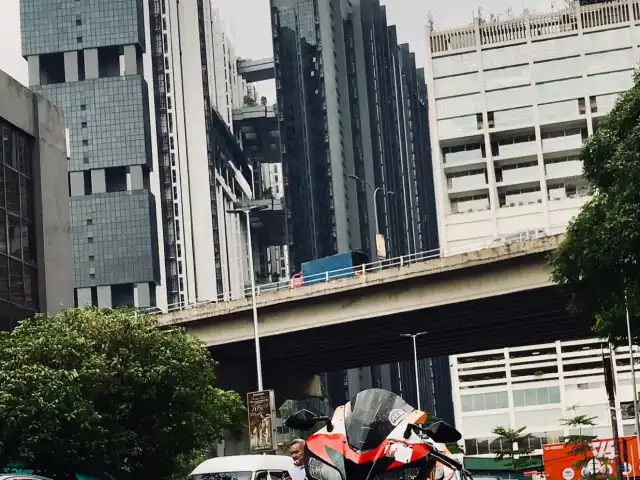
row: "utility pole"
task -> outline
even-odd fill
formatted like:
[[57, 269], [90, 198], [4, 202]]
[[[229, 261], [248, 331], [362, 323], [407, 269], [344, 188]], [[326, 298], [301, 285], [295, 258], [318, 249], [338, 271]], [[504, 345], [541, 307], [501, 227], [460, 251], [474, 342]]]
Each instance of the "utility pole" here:
[[622, 465], [620, 451], [620, 444], [615, 397], [615, 384], [613, 376], [613, 370], [610, 350], [606, 352], [603, 349], [602, 354], [606, 389], [608, 397], [614, 445], [615, 465], [617, 476], [620, 480], [622, 480]]

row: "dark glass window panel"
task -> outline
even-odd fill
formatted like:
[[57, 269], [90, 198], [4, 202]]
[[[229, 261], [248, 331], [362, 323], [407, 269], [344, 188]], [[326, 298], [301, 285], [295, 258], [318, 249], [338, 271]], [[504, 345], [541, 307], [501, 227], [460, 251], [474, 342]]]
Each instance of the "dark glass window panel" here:
[[24, 267], [24, 287], [25, 301], [27, 308], [38, 310], [38, 295], [37, 272], [36, 268], [26, 265]]
[[6, 211], [0, 208], [0, 253], [6, 254], [8, 250], [7, 249], [8, 245], [7, 244], [7, 224]]
[[5, 171], [5, 181], [6, 203], [7, 210], [12, 213], [20, 214], [20, 204], [19, 181], [19, 174], [12, 169], [6, 168]]
[[22, 248], [21, 244], [22, 232], [21, 226], [19, 218], [9, 214], [8, 219], [8, 238], [9, 254], [14, 257], [22, 259]]
[[9, 261], [9, 274], [11, 302], [24, 307], [25, 301], [24, 283], [23, 272], [23, 263], [17, 260], [11, 259]]
[[8, 257], [4, 255], [0, 255], [0, 300], [10, 300], [9, 280]]
[[8, 302], [0, 300], [0, 331], [9, 331], [12, 329], [12, 325], [10, 311], [10, 306]]
[[21, 173], [25, 173], [26, 163], [26, 146], [27, 140], [22, 134], [16, 134], [16, 160], [17, 168]]
[[12, 147], [13, 146], [12, 139], [12, 133], [7, 126], [2, 125], [2, 156], [1, 161], [6, 164], [10, 164], [13, 160]]
[[25, 160], [24, 173], [27, 177], [32, 178], [33, 176], [33, 141], [31, 138], [27, 138], [25, 145]]
[[34, 196], [33, 181], [23, 176], [20, 176], [20, 192], [21, 210], [21, 214], [22, 218], [32, 222], [34, 221]]
[[4, 165], [0, 164], [0, 207], [4, 207], [5, 205], [5, 186], [4, 169]]
[[35, 263], [36, 259], [35, 231], [34, 224], [22, 221], [22, 246], [23, 260], [26, 262]]

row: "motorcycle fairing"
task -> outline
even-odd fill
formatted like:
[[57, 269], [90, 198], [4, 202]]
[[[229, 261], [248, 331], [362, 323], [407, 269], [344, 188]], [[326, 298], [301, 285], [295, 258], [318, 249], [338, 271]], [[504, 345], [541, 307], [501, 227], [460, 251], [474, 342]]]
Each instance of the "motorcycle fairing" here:
[[[403, 438], [407, 423], [423, 423], [426, 418], [426, 413], [414, 409], [402, 401], [406, 407], [392, 409], [378, 413], [379, 407], [374, 416], [380, 421], [372, 428], [382, 428], [381, 432], [374, 432], [375, 447], [367, 450], [353, 448], [352, 442], [365, 446], [370, 432], [365, 432], [363, 437], [350, 440], [347, 434], [349, 418], [353, 413], [353, 405], [358, 405], [356, 399], [336, 409], [332, 419], [332, 432], [325, 427], [307, 439], [307, 453], [339, 471], [343, 480], [349, 479], [348, 471], [356, 473], [355, 478], [366, 478], [399, 468], [409, 468], [423, 463], [430, 451], [429, 447], [414, 433], [407, 439]], [[315, 477], [311, 472], [307, 472], [310, 479]], [[352, 432], [355, 425], [351, 422]], [[390, 392], [378, 391], [386, 394]]]

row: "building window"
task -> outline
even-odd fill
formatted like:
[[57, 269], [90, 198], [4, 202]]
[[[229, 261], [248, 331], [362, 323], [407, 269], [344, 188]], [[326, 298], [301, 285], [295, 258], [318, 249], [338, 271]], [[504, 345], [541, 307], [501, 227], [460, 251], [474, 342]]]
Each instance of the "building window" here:
[[491, 410], [505, 408], [509, 408], [508, 396], [507, 392], [492, 392], [488, 393], [484, 393], [467, 395], [461, 395], [461, 401], [462, 411], [465, 412]]
[[559, 387], [542, 387], [540, 388], [534, 388], [530, 389], [516, 390], [513, 392], [514, 402], [514, 406], [519, 407], [529, 406], [544, 405], [560, 403], [560, 391]]

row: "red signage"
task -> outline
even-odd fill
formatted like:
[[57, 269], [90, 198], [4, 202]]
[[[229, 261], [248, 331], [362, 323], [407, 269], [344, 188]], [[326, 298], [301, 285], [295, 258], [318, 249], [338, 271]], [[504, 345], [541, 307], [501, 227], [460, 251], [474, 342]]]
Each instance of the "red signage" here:
[[[600, 439], [590, 442], [590, 449], [584, 453], [574, 453], [575, 446], [567, 444], [552, 444], [543, 446], [543, 454], [544, 472], [547, 480], [584, 480], [603, 479], [610, 476], [617, 476], [616, 467], [614, 443], [613, 439]], [[620, 438], [620, 452], [622, 457], [621, 462], [623, 466], [623, 476], [628, 477], [631, 472], [631, 477], [640, 476], [636, 436]]]

